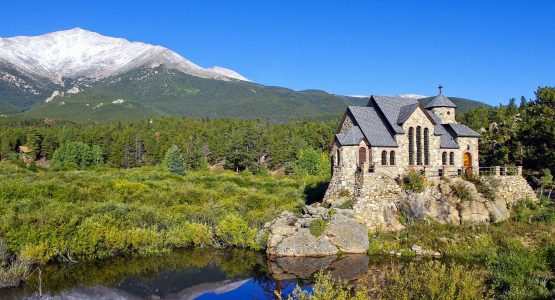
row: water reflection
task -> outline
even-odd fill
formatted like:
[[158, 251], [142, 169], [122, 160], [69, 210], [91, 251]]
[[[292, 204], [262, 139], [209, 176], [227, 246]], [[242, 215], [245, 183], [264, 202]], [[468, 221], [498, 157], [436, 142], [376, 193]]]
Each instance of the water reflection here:
[[176, 252], [167, 255], [145, 258], [117, 259], [94, 264], [88, 263], [81, 263], [70, 265], [49, 266], [42, 269], [42, 277], [35, 271], [27, 283], [20, 288], [0, 291], [0, 298], [5, 299], [37, 298], [58, 299], [238, 299], [276, 299], [275, 291], [285, 297], [294, 289], [297, 284], [309, 288], [313, 275], [320, 270], [325, 270], [337, 277], [349, 280], [355, 280], [369, 271], [369, 257], [364, 255], [347, 255], [340, 257], [335, 256], [319, 258], [275, 258], [267, 259], [262, 253], [242, 250], [233, 250], [219, 251], [202, 249]]

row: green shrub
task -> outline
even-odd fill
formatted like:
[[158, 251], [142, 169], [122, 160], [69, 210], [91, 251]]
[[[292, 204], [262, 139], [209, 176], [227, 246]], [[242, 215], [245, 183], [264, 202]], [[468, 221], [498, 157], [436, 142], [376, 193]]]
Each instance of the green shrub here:
[[415, 257], [416, 256], [415, 252], [409, 249], [401, 249], [401, 257], [405, 259], [410, 259]]
[[423, 192], [425, 185], [425, 177], [417, 172], [417, 171], [413, 169], [409, 169], [408, 173], [404, 176], [402, 181], [402, 185], [405, 190], [413, 191], [418, 193]]
[[471, 200], [470, 197], [470, 193], [466, 186], [462, 184], [455, 184], [457, 185], [453, 185], [453, 190], [455, 195], [462, 201], [467, 201]]
[[422, 263], [410, 263], [405, 268], [392, 270], [386, 280], [383, 290], [383, 299], [472, 299], [481, 299], [486, 296], [484, 275], [483, 272], [459, 265], [453, 265], [449, 266], [437, 261], [431, 261]]
[[256, 241], [256, 228], [250, 228], [246, 222], [239, 217], [228, 215], [217, 226], [215, 232], [216, 237], [225, 245], [229, 246], [242, 247], [248, 247], [258, 249], [259, 245]]
[[363, 286], [360, 286], [356, 289], [345, 280], [335, 279], [329, 274], [321, 272], [315, 276], [315, 282], [312, 288], [312, 291], [303, 291], [298, 285], [294, 290], [291, 295], [288, 296], [288, 300], [360, 300], [364, 300], [368, 299], [368, 289]]
[[353, 201], [351, 200], [347, 200], [342, 203], [342, 204], [337, 207], [340, 209], [352, 209], [353, 207]]
[[315, 220], [314, 220], [310, 223], [309, 228], [310, 233], [315, 237], [319, 237], [326, 229], [327, 227], [327, 223], [322, 219], [317, 219]]
[[1, 238], [0, 241], [0, 289], [4, 288], [13, 287], [17, 286], [29, 276], [30, 270], [30, 264], [27, 262], [20, 259], [11, 257], [6, 244]]
[[544, 257], [535, 251], [524, 247], [519, 241], [507, 240], [498, 251], [497, 258], [489, 264], [489, 279], [497, 293], [506, 299], [533, 299], [548, 298], [551, 294], [547, 286], [547, 272], [549, 268], [548, 264]]
[[485, 198], [490, 200], [493, 201], [495, 200], [495, 192], [497, 188], [498, 188], [500, 184], [500, 180], [492, 176], [482, 176], [475, 180], [472, 181], [475, 185], [479, 193], [481, 193]]
[[212, 229], [207, 226], [203, 224], [190, 223], [186, 223], [170, 228], [165, 234], [165, 245], [174, 248], [197, 247], [204, 247], [211, 246], [213, 243]]
[[382, 254], [382, 248], [380, 242], [374, 239], [370, 239], [369, 248], [367, 252], [370, 255]]

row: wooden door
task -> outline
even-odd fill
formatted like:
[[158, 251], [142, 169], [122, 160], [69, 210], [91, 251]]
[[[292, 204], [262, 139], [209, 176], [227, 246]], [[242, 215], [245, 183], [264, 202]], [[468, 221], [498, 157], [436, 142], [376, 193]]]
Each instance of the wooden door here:
[[367, 157], [366, 152], [366, 148], [362, 147], [360, 147], [359, 150], [359, 160], [358, 158], [359, 165], [366, 163]]
[[463, 156], [463, 162], [464, 168], [467, 174], [470, 174], [472, 170], [472, 165], [471, 154], [467, 152], [465, 152]]

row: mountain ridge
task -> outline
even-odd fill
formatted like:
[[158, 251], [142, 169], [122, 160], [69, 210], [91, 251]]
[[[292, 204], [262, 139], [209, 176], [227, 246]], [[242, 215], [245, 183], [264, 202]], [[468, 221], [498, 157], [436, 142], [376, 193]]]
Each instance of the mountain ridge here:
[[340, 115], [347, 105], [365, 105], [368, 99], [331, 94], [320, 90], [295, 91], [287, 88], [264, 85], [252, 82], [237, 72], [221, 67], [202, 68], [167, 48], [105, 36], [78, 28], [70, 30], [55, 32], [36, 37], [26, 37], [0, 38], [0, 114], [21, 113], [25, 115], [78, 120], [107, 120], [147, 118], [158, 115], [165, 115], [185, 117], [210, 117], [263, 118], [275, 122], [304, 118], [318, 118], [329, 115]]

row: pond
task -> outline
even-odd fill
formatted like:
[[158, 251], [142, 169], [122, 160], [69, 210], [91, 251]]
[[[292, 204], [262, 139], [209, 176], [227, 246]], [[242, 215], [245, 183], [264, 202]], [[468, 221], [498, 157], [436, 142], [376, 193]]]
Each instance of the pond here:
[[275, 292], [279, 293], [286, 299], [297, 285], [309, 290], [313, 275], [322, 269], [334, 276], [350, 281], [354, 281], [364, 274], [387, 266], [389, 259], [381, 258], [376, 261], [365, 255], [350, 255], [315, 258], [284, 258], [268, 259], [263, 253], [243, 250], [209, 250], [203, 249], [173, 252], [165, 255], [143, 258], [117, 259], [95, 263], [81, 263], [47, 266], [33, 272], [27, 283], [19, 288], [0, 290], [1, 299], [179, 299], [276, 299]]

